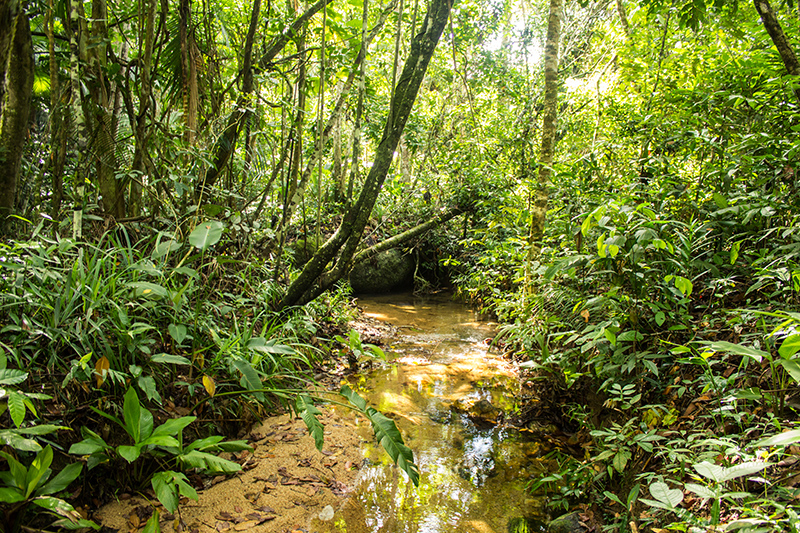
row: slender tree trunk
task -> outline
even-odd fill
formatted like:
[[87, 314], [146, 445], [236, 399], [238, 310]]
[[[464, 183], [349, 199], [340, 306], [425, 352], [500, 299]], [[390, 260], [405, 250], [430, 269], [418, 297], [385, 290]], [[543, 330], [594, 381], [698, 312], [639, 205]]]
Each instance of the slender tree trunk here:
[[142, 48], [139, 54], [139, 108], [136, 116], [130, 116], [132, 108], [129, 113], [134, 131], [134, 154], [132, 166], [132, 177], [130, 181], [128, 212], [130, 216], [139, 216], [142, 208], [143, 180], [147, 173], [146, 161], [151, 125], [149, 118], [149, 113], [152, 103], [152, 62], [155, 37], [155, 18], [157, 4], [156, 0], [143, 0], [143, 13], [140, 19], [140, 44]]
[[[777, 50], [789, 74], [796, 77], [800, 76], [800, 63], [777, 18], [768, 0], [754, 0], [755, 9], [760, 16], [765, 28]], [[793, 91], [799, 103], [800, 101], [800, 79], [794, 83]]]
[[116, 126], [118, 122], [118, 104], [112, 90], [112, 83], [106, 77], [109, 35], [107, 25], [107, 8], [105, 0], [92, 0], [91, 44], [88, 50], [89, 59], [87, 84], [91, 101], [89, 108], [91, 111], [86, 118], [91, 134], [91, 152], [94, 159], [96, 178], [102, 198], [103, 211], [108, 216], [118, 219], [124, 218], [126, 213], [123, 182], [117, 179], [116, 144]]
[[50, 111], [49, 122], [51, 147], [50, 158], [50, 166], [52, 181], [51, 214], [53, 219], [58, 219], [63, 199], [63, 174], [66, 156], [66, 129], [63, 122], [63, 109], [61, 96], [61, 86], [59, 76], [58, 61], [55, 54], [55, 38], [54, 31], [55, 19], [54, 0], [48, 0], [48, 15], [45, 27], [48, 39], [49, 70], [50, 82]]
[[84, 16], [83, 5], [80, 0], [70, 0], [69, 28], [70, 34], [70, 115], [75, 141], [73, 145], [76, 150], [76, 170], [73, 179], [73, 222], [72, 235], [73, 239], [78, 240], [82, 238], [82, 229], [85, 194], [85, 180], [83, 164], [86, 152], [85, 119], [82, 106], [81, 87], [81, 60], [85, 55], [86, 42], [84, 29], [82, 24]]
[[544, 56], [545, 73], [544, 108], [538, 171], [538, 178], [534, 192], [529, 238], [528, 271], [532, 258], [538, 256], [544, 232], [548, 199], [547, 189], [553, 172], [552, 166], [554, 157], [557, 120], [558, 66], [558, 58], [561, 27], [561, 15], [563, 8], [563, 0], [550, 0], [548, 27]]
[[181, 68], [183, 88], [183, 104], [184, 118], [186, 129], [184, 137], [189, 145], [194, 145], [197, 127], [198, 99], [199, 101], [196, 61], [196, 45], [194, 41], [194, 33], [191, 29], [191, 0], [180, 0], [179, 13], [180, 13], [179, 30], [181, 57]]
[[[312, 300], [349, 272], [352, 258], [390, 168], [394, 153], [411, 111], [426, 71], [448, 19], [452, 5], [450, 0], [432, 0], [420, 33], [413, 38], [410, 53], [395, 89], [393, 102], [374, 161], [357, 202], [348, 210], [335, 234], [319, 248], [300, 274], [289, 287], [283, 299], [279, 302], [278, 307], [282, 309]], [[323, 275], [326, 267], [338, 252], [339, 257], [333, 269], [327, 275]]]
[[[359, 72], [358, 95], [355, 120], [353, 132], [352, 161], [345, 200], [349, 206], [352, 201], [353, 193], [355, 183], [359, 177], [361, 149], [362, 123], [364, 105], [366, 78], [365, 69], [366, 61], [365, 57], [359, 66]], [[368, 0], [363, 0], [362, 23], [362, 30], [361, 37], [362, 45], [361, 50], [364, 55], [366, 54], [366, 43], [368, 12]]]
[[[340, 93], [325, 127], [321, 129], [322, 133], [317, 141], [314, 152], [308, 161], [296, 187], [297, 194], [293, 194], [293, 199], [289, 204], [289, 208], [287, 220], [290, 220], [293, 213], [302, 198], [311, 176], [315, 164], [321, 162], [324, 149], [328, 144], [334, 125], [344, 108], [345, 101], [350, 91], [356, 75], [364, 66], [365, 56], [371, 42], [377, 35], [391, 12], [390, 7], [394, 5], [394, 1], [382, 14], [373, 30], [367, 35], [353, 65]], [[363, 93], [359, 91], [360, 103], [359, 109], [363, 109]], [[366, 29], [366, 23], [362, 23], [362, 29]], [[357, 120], [360, 129], [360, 114]]]
[[23, 150], [26, 140], [31, 103], [34, 74], [33, 49], [30, 25], [27, 15], [18, 2], [11, 2], [0, 7], [0, 30], [10, 33], [0, 38], [0, 64], [0, 143], [0, 233], [4, 233], [8, 226], [8, 216], [13, 212]]

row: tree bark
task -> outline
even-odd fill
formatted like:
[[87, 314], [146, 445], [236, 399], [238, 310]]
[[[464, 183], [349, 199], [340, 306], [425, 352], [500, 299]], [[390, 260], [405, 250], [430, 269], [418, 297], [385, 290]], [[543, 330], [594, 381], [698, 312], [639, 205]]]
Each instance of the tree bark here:
[[[394, 153], [411, 111], [426, 71], [448, 19], [452, 5], [452, 0], [432, 0], [420, 33], [413, 38], [410, 53], [395, 89], [393, 102], [374, 161], [357, 201], [346, 213], [339, 227], [332, 237], [321, 246], [287, 290], [278, 307], [282, 309], [307, 302], [315, 298], [329, 286], [344, 275], [355, 251], [391, 165]], [[339, 257], [329, 276], [322, 277], [325, 269], [338, 252]]]
[[34, 74], [33, 48], [28, 17], [18, 2], [11, 1], [0, 6], [0, 47], [0, 99], [0, 233], [6, 233], [8, 216], [13, 212], [22, 156], [30, 112]]
[[547, 188], [553, 172], [552, 168], [555, 145], [557, 118], [558, 73], [558, 58], [561, 27], [561, 13], [563, 9], [563, 0], [550, 0], [548, 27], [544, 55], [545, 75], [544, 108], [537, 182], [535, 186], [529, 237], [529, 253], [526, 268], [530, 269], [530, 262], [539, 252], [544, 232], [548, 199]]
[[[789, 74], [796, 77], [800, 76], [800, 63], [779, 22], [768, 0], [754, 0], [755, 9], [760, 16], [765, 28], [777, 50]], [[800, 101], [800, 80], [795, 81], [793, 91], [799, 103]]]

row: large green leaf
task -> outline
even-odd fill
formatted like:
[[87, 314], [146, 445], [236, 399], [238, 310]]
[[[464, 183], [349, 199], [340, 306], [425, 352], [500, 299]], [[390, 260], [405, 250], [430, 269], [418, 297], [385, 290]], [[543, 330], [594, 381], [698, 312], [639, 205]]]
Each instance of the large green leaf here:
[[790, 430], [756, 442], [753, 446], [757, 447], [784, 446], [794, 444], [800, 442], [800, 430]]
[[187, 478], [183, 473], [170, 471], [163, 471], [155, 474], [151, 479], [151, 484], [158, 499], [167, 511], [174, 513], [177, 509], [179, 501], [179, 495], [181, 495], [197, 500], [198, 496], [196, 491], [188, 482]]
[[354, 406], [370, 421], [377, 440], [392, 459], [409, 477], [415, 486], [419, 486], [419, 467], [414, 463], [412, 450], [405, 445], [401, 434], [394, 421], [388, 418], [371, 407], [367, 407], [366, 401], [351, 389], [348, 385], [344, 385], [340, 392]]
[[763, 358], [771, 360], [771, 354], [768, 352], [724, 341], [717, 341], [713, 342], [704, 342], [703, 344], [715, 351], [722, 352], [731, 353], [751, 358], [758, 362], [761, 362]]
[[261, 353], [266, 353], [284, 355], [292, 355], [296, 353], [295, 349], [286, 345], [277, 343], [274, 339], [267, 340], [263, 337], [254, 337], [249, 340], [247, 344], [247, 348]]
[[188, 238], [190, 244], [199, 250], [204, 251], [218, 242], [221, 238], [224, 227], [223, 223], [219, 221], [207, 221], [198, 225], [191, 233]]
[[141, 446], [120, 445], [117, 449], [117, 453], [124, 459], [129, 463], [131, 463], [138, 459], [141, 453]]
[[37, 491], [37, 495], [48, 495], [56, 493], [66, 489], [70, 483], [77, 478], [82, 470], [82, 463], [71, 463], [62, 469], [56, 476], [40, 489]]
[[259, 374], [253, 367], [250, 362], [234, 356], [231, 360], [231, 364], [242, 374], [241, 384], [248, 390], [253, 391], [253, 396], [259, 401], [264, 401], [264, 394], [260, 391], [263, 387]]
[[779, 355], [784, 359], [789, 359], [797, 353], [800, 349], [800, 334], [796, 333], [789, 336], [783, 340], [779, 349]]
[[678, 489], [670, 489], [666, 483], [662, 482], [654, 482], [649, 487], [650, 494], [657, 500], [665, 504], [671, 508], [677, 507], [683, 499], [683, 492]]
[[747, 462], [734, 465], [730, 467], [724, 467], [705, 461], [692, 466], [700, 475], [715, 482], [720, 483], [755, 473], [771, 466], [771, 463], [761, 462]]
[[179, 456], [178, 459], [185, 467], [196, 468], [211, 473], [231, 474], [241, 471], [241, 466], [235, 462], [224, 459], [213, 454], [196, 450], [191, 451]]
[[306, 395], [299, 395], [296, 400], [296, 408], [298, 413], [308, 428], [314, 439], [316, 448], [321, 451], [324, 440], [324, 428], [317, 418], [321, 413], [316, 407], [310, 397]]
[[160, 285], [150, 282], [131, 282], [126, 285], [133, 289], [136, 297], [159, 298], [166, 297], [168, 293], [167, 289]]
[[18, 384], [26, 380], [28, 376], [28, 373], [20, 370], [14, 369], [0, 369], [0, 385], [11, 385]]
[[135, 389], [130, 386], [124, 397], [124, 405], [123, 409], [124, 413], [125, 428], [136, 444], [148, 438], [152, 434], [154, 424], [152, 414], [146, 409], [141, 406]]
[[178, 436], [183, 430], [186, 427], [196, 420], [196, 416], [186, 416], [175, 419], [169, 419], [154, 429], [149, 439], [159, 438], [167, 436], [172, 437]]
[[24, 489], [26, 498], [30, 497], [39, 486], [39, 484], [44, 482], [49, 476], [51, 472], [50, 468], [53, 458], [53, 451], [49, 444], [39, 452], [32, 462], [27, 472]]
[[796, 383], [800, 383], [800, 364], [797, 360], [793, 359], [782, 359], [777, 361], [792, 378]]

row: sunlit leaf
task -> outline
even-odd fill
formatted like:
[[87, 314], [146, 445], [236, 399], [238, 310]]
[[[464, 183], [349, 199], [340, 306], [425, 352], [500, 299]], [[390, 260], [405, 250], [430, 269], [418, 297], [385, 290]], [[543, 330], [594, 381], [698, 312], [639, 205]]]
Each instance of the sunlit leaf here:
[[104, 381], [110, 367], [110, 362], [107, 357], [103, 356], [96, 362], [94, 371], [95, 371], [96, 384], [97, 388], [100, 388]]
[[215, 382], [212, 377], [207, 375], [203, 375], [202, 382], [209, 396], [213, 397], [215, 393], [216, 387]]
[[783, 446], [794, 444], [800, 442], [800, 429], [796, 430], [792, 430], [780, 433], [754, 443], [753, 446], [758, 447]]
[[298, 413], [308, 428], [314, 439], [316, 448], [321, 451], [324, 440], [324, 428], [317, 418], [321, 413], [316, 407], [310, 397], [306, 395], [299, 395], [296, 400], [296, 408]]
[[662, 482], [654, 482], [649, 487], [650, 494], [657, 500], [667, 505], [671, 508], [677, 507], [683, 499], [683, 492], [678, 489], [670, 489], [666, 483]]

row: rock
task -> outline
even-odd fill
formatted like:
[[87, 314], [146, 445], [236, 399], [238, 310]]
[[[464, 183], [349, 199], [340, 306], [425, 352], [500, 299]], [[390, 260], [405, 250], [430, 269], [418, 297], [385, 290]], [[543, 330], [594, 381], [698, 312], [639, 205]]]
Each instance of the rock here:
[[502, 410], [496, 407], [487, 400], [480, 400], [471, 405], [465, 400], [459, 399], [451, 405], [451, 410], [457, 413], [466, 414], [473, 423], [480, 427], [487, 427], [496, 425], [501, 414]]
[[319, 514], [319, 519], [323, 521], [328, 521], [334, 518], [334, 508], [330, 505], [326, 505]]
[[286, 246], [291, 257], [292, 264], [296, 267], [300, 267], [309, 261], [320, 245], [314, 236], [305, 239], [300, 238]]
[[536, 519], [525, 517], [516, 517], [508, 521], [507, 529], [508, 533], [544, 533], [547, 529], [546, 524]]
[[355, 265], [350, 274], [350, 285], [355, 293], [370, 293], [374, 294], [387, 293], [412, 287], [415, 264], [413, 257], [406, 255], [398, 248], [380, 253], [373, 258]]
[[587, 533], [589, 530], [582, 520], [579, 512], [571, 512], [556, 519], [550, 522], [547, 527], [547, 533]]

